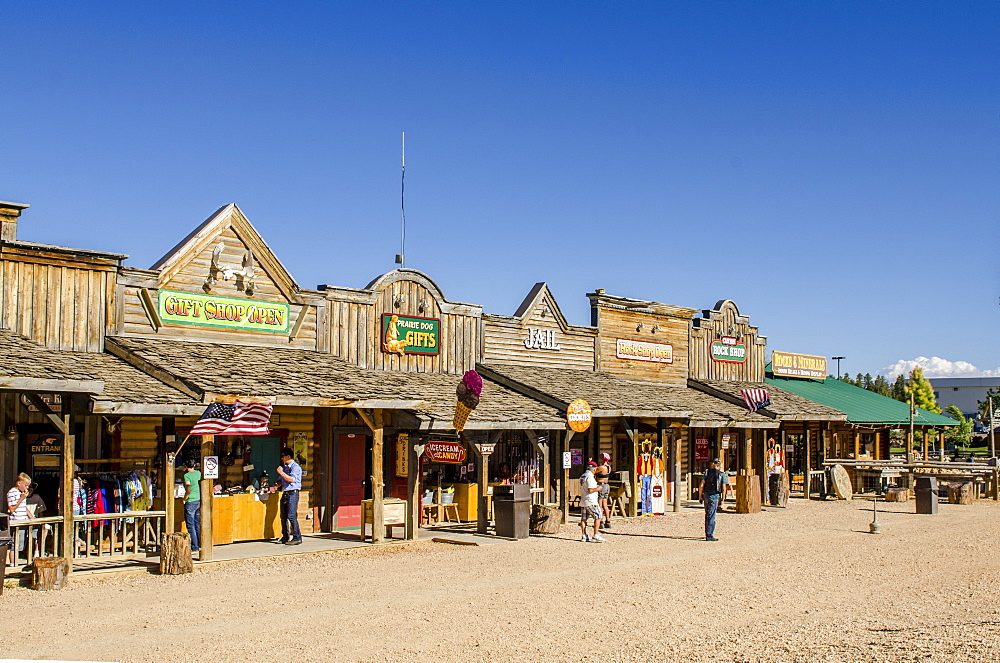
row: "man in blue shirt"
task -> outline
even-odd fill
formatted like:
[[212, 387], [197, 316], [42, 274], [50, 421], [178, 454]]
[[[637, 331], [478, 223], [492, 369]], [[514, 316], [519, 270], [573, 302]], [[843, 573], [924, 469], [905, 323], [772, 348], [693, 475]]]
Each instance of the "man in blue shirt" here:
[[297, 519], [297, 510], [301, 488], [302, 470], [300, 466], [294, 459], [292, 449], [287, 447], [280, 450], [281, 464], [277, 469], [277, 473], [280, 479], [280, 489], [282, 493], [280, 501], [280, 513], [282, 533], [280, 543], [288, 545], [298, 545], [302, 543], [301, 533]]

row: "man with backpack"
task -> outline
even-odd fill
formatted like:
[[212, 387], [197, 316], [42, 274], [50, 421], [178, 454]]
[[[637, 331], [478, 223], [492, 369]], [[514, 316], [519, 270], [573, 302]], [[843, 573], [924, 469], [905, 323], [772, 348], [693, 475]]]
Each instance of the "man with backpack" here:
[[713, 536], [716, 524], [716, 514], [719, 506], [725, 499], [730, 487], [727, 474], [720, 470], [721, 461], [717, 458], [711, 461], [710, 468], [705, 472], [699, 488], [699, 496], [704, 504], [705, 512], [705, 541], [717, 541], [718, 539]]

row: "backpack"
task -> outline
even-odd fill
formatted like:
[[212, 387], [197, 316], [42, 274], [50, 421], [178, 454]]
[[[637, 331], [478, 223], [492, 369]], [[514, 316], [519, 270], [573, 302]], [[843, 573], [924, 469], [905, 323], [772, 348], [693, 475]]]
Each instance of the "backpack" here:
[[721, 494], [723, 485], [722, 478], [722, 471], [714, 468], [709, 468], [705, 475], [705, 485], [704, 494], [707, 496]]

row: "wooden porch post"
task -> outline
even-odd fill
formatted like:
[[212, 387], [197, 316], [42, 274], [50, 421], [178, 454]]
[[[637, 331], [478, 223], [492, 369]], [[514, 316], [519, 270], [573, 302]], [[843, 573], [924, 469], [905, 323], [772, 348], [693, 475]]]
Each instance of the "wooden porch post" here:
[[857, 460], [860, 458], [860, 453], [861, 449], [860, 442], [860, 433], [856, 428], [853, 432], [854, 450], [854, 459]]
[[409, 540], [414, 540], [418, 538], [419, 525], [422, 512], [421, 490], [422, 466], [422, 456], [425, 446], [413, 437], [407, 445], [407, 452], [409, 457], [408, 468], [408, 488], [409, 510], [406, 527], [405, 537]]
[[74, 557], [75, 545], [75, 525], [73, 515], [73, 505], [74, 501], [73, 484], [75, 461], [75, 438], [71, 424], [71, 418], [69, 414], [64, 414], [63, 419], [65, 428], [63, 446], [62, 473], [62, 485], [60, 498], [63, 520], [63, 531], [60, 555], [69, 561], [68, 573], [72, 573], [72, 561]]
[[804, 498], [809, 501], [811, 495], [810, 488], [811, 456], [811, 427], [807, 421], [804, 426]]
[[928, 442], [929, 440], [928, 427], [923, 425], [922, 430], [922, 457], [924, 461], [929, 461], [929, 446]]
[[685, 445], [689, 434], [689, 429], [686, 425], [677, 430], [673, 438], [673, 512], [680, 512], [681, 506], [680, 486], [681, 482], [682, 466], [681, 452]]
[[[559, 492], [559, 499], [560, 509], [563, 515], [563, 525], [569, 522], [568, 508], [569, 496], [570, 469], [563, 466], [562, 471], [562, 479]], [[563, 454], [570, 453], [570, 449], [569, 444], [575, 433], [572, 429], [563, 430], [561, 449]]]
[[384, 409], [375, 409], [373, 413], [373, 439], [372, 462], [372, 518], [373, 522], [372, 543], [380, 543], [385, 541], [384, 511]]
[[[205, 479], [204, 474], [201, 483], [201, 508], [200, 547], [199, 561], [210, 561], [214, 559], [214, 547], [212, 522], [213, 514], [213, 479]], [[202, 435], [201, 450], [202, 460], [207, 456], [214, 455], [215, 447], [213, 435]], [[204, 463], [202, 463], [202, 472], [204, 472]], [[173, 499], [171, 490], [171, 500]]]
[[638, 506], [640, 497], [638, 477], [639, 445], [638, 436], [636, 432], [625, 417], [619, 417], [618, 421], [630, 439], [632, 443], [633, 454], [632, 465], [629, 469], [630, 484], [632, 495], [629, 501], [628, 513], [630, 517], [638, 517]]

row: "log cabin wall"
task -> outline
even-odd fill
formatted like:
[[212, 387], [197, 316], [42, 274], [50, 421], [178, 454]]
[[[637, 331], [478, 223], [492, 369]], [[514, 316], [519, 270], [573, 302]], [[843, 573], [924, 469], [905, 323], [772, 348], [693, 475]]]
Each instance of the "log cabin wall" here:
[[595, 327], [568, 324], [546, 284], [538, 283], [533, 288], [513, 316], [487, 314], [483, 315], [483, 362], [488, 363], [567, 368], [581, 370], [594, 370], [596, 366], [596, 353], [597, 331]]
[[111, 304], [115, 290], [115, 272], [125, 256], [52, 247], [36, 246], [24, 243], [10, 244], [5, 243], [0, 246], [0, 326], [28, 337], [52, 349], [71, 351], [101, 352], [103, 343], [106, 327], [116, 324], [115, 308]]
[[[482, 308], [477, 305], [449, 302], [435, 283], [426, 275], [416, 270], [403, 268], [395, 270], [376, 279], [363, 289], [322, 286], [326, 297], [327, 319], [325, 344], [333, 355], [366, 368], [391, 371], [460, 373], [472, 369], [480, 358], [483, 320]], [[393, 316], [438, 320], [437, 354], [395, 353], [386, 351], [383, 346], [383, 328], [386, 318]]]
[[[696, 309], [606, 295], [602, 289], [588, 295], [591, 301], [592, 323], [598, 330], [597, 368], [602, 371], [635, 379], [686, 387], [688, 375], [689, 351], [689, 328]], [[663, 351], [669, 346], [669, 361], [652, 361], [623, 358], [624, 352], [619, 351], [619, 341], [652, 344], [653, 348]]]
[[[302, 349], [321, 349], [319, 329], [323, 322], [325, 299], [319, 292], [300, 289], [274, 254], [235, 204], [220, 210], [149, 270], [122, 268], [117, 281], [116, 324], [109, 329], [112, 335], [178, 338], [196, 341], [278, 346]], [[160, 300], [164, 290], [245, 301], [247, 308], [257, 302], [269, 302], [288, 305], [287, 322], [280, 331], [187, 324], [166, 321], [160, 318]]]
[[[714, 309], [702, 311], [701, 317], [694, 318], [691, 322], [690, 343], [690, 377], [694, 379], [763, 382], [766, 359], [766, 337], [759, 335], [757, 327], [750, 324], [748, 317], [740, 314], [736, 304], [728, 300], [717, 302]], [[721, 361], [713, 357], [713, 343], [722, 342], [722, 338], [735, 339], [736, 343], [745, 346], [745, 362]]]

